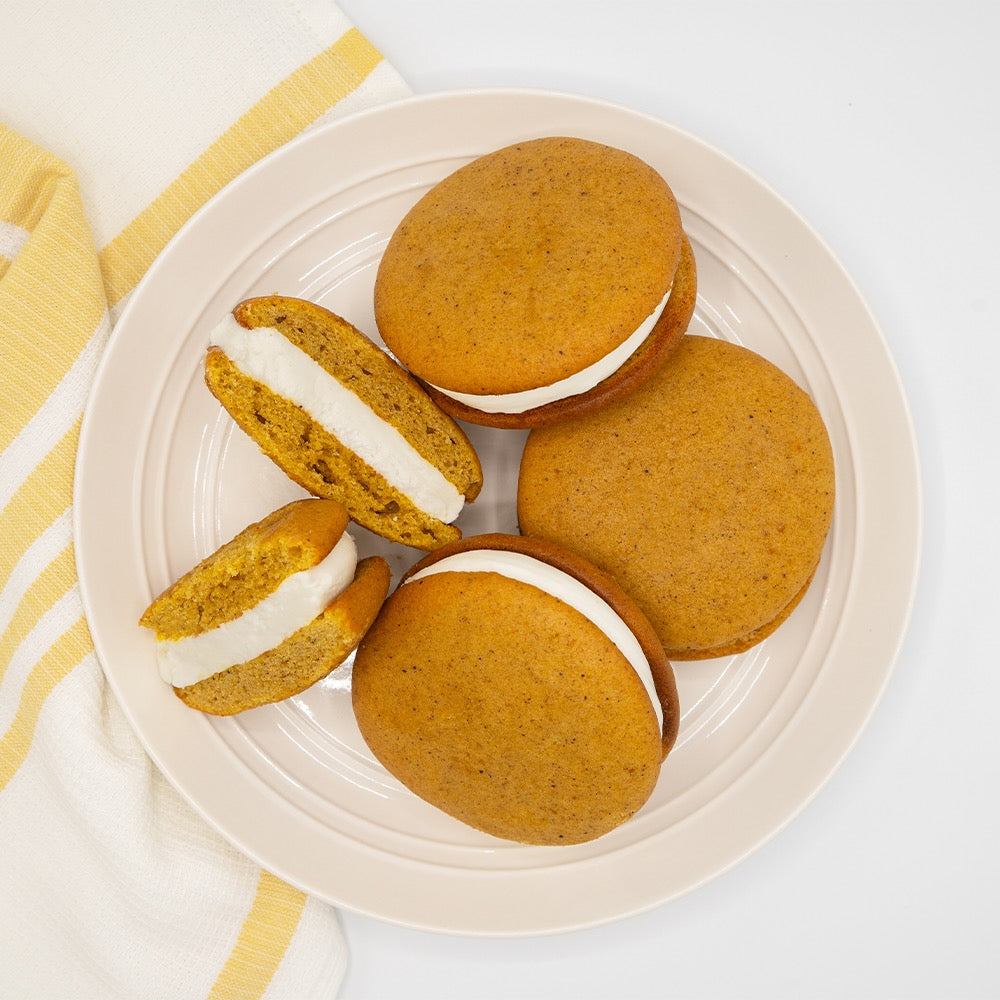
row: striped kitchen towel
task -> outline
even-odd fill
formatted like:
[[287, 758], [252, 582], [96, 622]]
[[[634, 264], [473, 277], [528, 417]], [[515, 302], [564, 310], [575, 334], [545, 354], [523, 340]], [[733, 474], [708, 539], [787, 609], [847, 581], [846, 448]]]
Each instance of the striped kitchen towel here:
[[0, 672], [0, 995], [23, 998], [329, 997], [336, 994], [345, 971], [346, 949], [335, 912], [255, 866], [216, 835], [165, 782], [140, 746], [100, 672], [84, 617], [74, 567], [71, 507], [75, 450], [88, 389], [115, 319], [141, 275], [191, 213], [250, 164], [317, 122], [408, 93], [402, 79], [330, 0], [224, 0], [146, 4], [69, 0], [56, 4], [8, 0], [0, 16]]

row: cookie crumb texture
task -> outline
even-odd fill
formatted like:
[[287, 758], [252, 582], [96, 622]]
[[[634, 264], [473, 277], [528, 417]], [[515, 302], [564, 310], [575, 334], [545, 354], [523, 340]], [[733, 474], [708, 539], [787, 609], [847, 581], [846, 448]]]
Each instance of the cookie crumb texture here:
[[722, 340], [687, 335], [659, 373], [628, 398], [601, 411], [531, 432], [524, 450], [518, 486], [518, 519], [523, 534], [550, 539], [575, 551], [616, 577], [650, 619], [670, 659], [694, 659], [739, 652], [761, 641], [785, 619], [804, 594], [814, 574], [831, 524], [835, 492], [833, 456], [827, 430], [813, 401], [784, 372], [754, 352]]
[[[310, 418], [303, 409], [240, 372], [220, 349], [209, 349], [205, 362], [205, 382], [236, 422], [289, 477], [313, 495], [342, 502], [357, 523], [393, 541], [426, 551], [460, 537], [460, 530], [425, 513], [355, 453]], [[441, 411], [413, 378], [351, 324], [320, 306], [294, 298], [271, 296], [242, 302], [234, 312], [242, 326], [275, 328], [352, 391], [377, 414], [395, 427], [420, 455], [437, 468], [471, 502], [482, 487], [482, 469], [474, 449], [459, 426]]]
[[287, 576], [316, 565], [329, 554], [347, 527], [348, 516], [344, 506], [328, 500], [306, 499], [288, 504], [245, 528], [181, 577], [154, 600], [140, 618], [139, 625], [152, 629], [158, 639], [174, 640], [201, 633], [236, 618], [275, 590]]
[[[313, 567], [326, 557], [343, 535], [348, 523], [347, 510], [330, 500], [311, 498], [291, 502], [244, 529], [165, 590], [143, 613], [139, 624], [153, 630], [158, 639], [174, 640], [203, 632], [236, 618], [275, 590], [288, 575]], [[360, 560], [353, 581], [320, 615], [275, 648], [196, 683], [173, 691], [190, 707], [215, 715], [230, 715], [296, 695], [327, 675], [355, 649], [387, 596], [390, 579], [388, 563], [379, 556]]]
[[556, 845], [578, 843], [599, 837], [634, 815], [653, 791], [663, 753], [658, 725], [641, 680], [612, 642], [583, 616], [535, 588], [489, 573], [447, 573], [408, 583], [393, 593], [357, 651], [352, 680], [354, 711], [363, 736], [377, 759], [415, 794], [476, 829], [516, 842]]
[[341, 664], [354, 650], [373, 621], [388, 591], [390, 576], [388, 564], [379, 557], [370, 557], [359, 561], [354, 582], [327, 607], [325, 611], [278, 646], [245, 663], [231, 667], [193, 685], [175, 689], [176, 695], [188, 706], [209, 714], [230, 715], [288, 698], [300, 693], [319, 681]]

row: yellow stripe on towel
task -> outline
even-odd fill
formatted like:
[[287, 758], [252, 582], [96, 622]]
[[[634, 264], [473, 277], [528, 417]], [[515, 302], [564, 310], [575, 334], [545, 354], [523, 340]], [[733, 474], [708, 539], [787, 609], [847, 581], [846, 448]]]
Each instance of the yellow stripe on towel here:
[[66, 511], [71, 500], [73, 471], [80, 424], [79, 419], [57, 445], [40, 461], [26, 478], [0, 513], [0, 581], [6, 581], [17, 562], [35, 539]]
[[0, 220], [13, 224], [30, 233], [36, 226], [52, 200], [55, 188], [61, 180], [73, 176], [66, 165], [54, 155], [25, 140], [16, 132], [0, 123], [0, 211]]
[[69, 544], [43, 569], [26, 590], [11, 618], [10, 624], [0, 631], [0, 681], [2, 681], [6, 666], [11, 662], [17, 649], [44, 614], [75, 582], [74, 548]]
[[209, 995], [209, 1000], [250, 1000], [262, 996], [285, 955], [301, 917], [306, 901], [306, 895], [265, 871], [261, 871], [255, 897], [230, 956], [217, 978]]
[[10, 725], [0, 739], [0, 791], [4, 788], [21, 766], [30, 748], [38, 718], [48, 695], [93, 648], [85, 619], [81, 615], [73, 625], [54, 641], [29, 674], [22, 689], [18, 708]]
[[18, 372], [18, 391], [5, 396], [3, 419], [0, 423], [0, 451], [4, 450], [48, 399], [100, 325], [106, 312], [103, 284], [95, 259], [91, 234], [86, 221], [75, 176], [58, 159], [0, 125], [0, 221], [19, 227], [30, 235], [6, 269], [0, 299], [0, 330], [3, 336], [3, 360], [11, 372]]
[[100, 252], [99, 257], [109, 304], [113, 307], [133, 288], [162, 249], [189, 217], [239, 173], [303, 130], [307, 125], [358, 87], [383, 57], [357, 29], [351, 28], [336, 42], [278, 84], [239, 119]]

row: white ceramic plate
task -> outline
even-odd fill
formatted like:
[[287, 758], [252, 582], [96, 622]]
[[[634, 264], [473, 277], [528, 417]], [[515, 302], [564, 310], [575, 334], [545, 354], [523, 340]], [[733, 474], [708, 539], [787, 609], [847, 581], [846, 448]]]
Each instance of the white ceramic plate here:
[[[420, 97], [366, 112], [307, 134], [246, 172], [196, 215], [152, 266], [116, 326], [84, 417], [76, 480], [76, 551], [87, 616], [103, 667], [133, 726], [160, 769], [211, 825], [262, 866], [324, 900], [402, 924], [460, 933], [499, 935], [540, 933], [591, 925], [661, 904], [727, 869], [792, 819], [830, 775], [863, 728], [890, 674], [908, 617], [918, 564], [920, 505], [915, 448], [904, 396], [881, 335], [850, 279], [800, 217], [747, 170], [685, 133], [641, 114], [580, 97], [520, 91], [487, 91]], [[248, 523], [300, 493], [240, 433], [203, 387], [200, 368], [209, 330], [239, 299], [277, 291], [315, 299], [376, 337], [370, 297], [379, 256], [399, 218], [429, 185], [472, 157], [519, 139], [547, 134], [575, 134], [629, 149], [660, 169], [677, 195], [699, 265], [699, 297], [691, 331], [741, 342], [770, 358], [810, 391], [827, 421], [838, 467], [838, 495], [833, 531], [813, 587], [791, 619], [769, 640], [743, 656], [676, 665], [683, 710], [680, 737], [650, 801], [632, 821], [591, 844], [559, 848], [522, 847], [478, 834], [416, 799], [373, 762], [351, 715], [349, 664], [302, 696], [229, 719], [214, 719], [187, 709], [158, 677], [150, 636], [135, 623], [152, 596]], [[459, 521], [465, 533], [516, 529], [513, 494], [523, 434], [470, 428], [486, 469], [486, 489]], [[383, 551], [397, 573], [420, 554], [359, 532], [361, 552]]]

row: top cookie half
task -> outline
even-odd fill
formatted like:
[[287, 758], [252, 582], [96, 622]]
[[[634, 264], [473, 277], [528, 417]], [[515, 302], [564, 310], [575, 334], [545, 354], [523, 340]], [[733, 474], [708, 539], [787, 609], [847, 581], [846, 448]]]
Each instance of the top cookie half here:
[[662, 306], [680, 264], [685, 241], [678, 206], [666, 181], [648, 164], [626, 151], [576, 137], [551, 137], [518, 143], [473, 160], [428, 191], [397, 226], [381, 261], [375, 287], [375, 317], [386, 345], [414, 374], [434, 389], [476, 396], [501, 396], [535, 390], [577, 375], [621, 348]]

